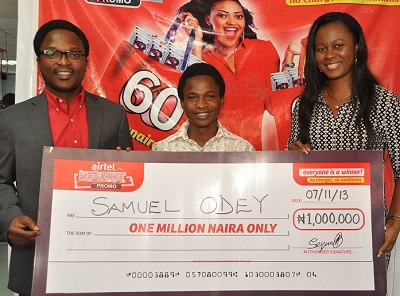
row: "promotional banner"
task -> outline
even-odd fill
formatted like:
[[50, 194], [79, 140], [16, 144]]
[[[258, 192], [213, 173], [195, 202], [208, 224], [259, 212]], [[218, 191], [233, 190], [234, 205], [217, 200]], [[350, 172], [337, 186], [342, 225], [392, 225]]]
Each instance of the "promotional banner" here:
[[[385, 258], [376, 256], [384, 236], [382, 183], [374, 181], [382, 178], [381, 154], [375, 151], [317, 151], [304, 158], [302, 152], [224, 153], [209, 153], [127, 152], [47, 147], [44, 152], [38, 223], [43, 230], [36, 243], [35, 265], [32, 295], [172, 295], [271, 295], [385, 296], [386, 292]], [[276, 186], [277, 182], [286, 186]]]
[[[235, 9], [239, 12], [237, 20], [228, 25], [220, 20], [227, 17], [222, 13], [211, 20], [210, 13], [216, 1], [188, 0], [40, 0], [39, 13], [39, 25], [52, 19], [68, 19], [82, 29], [88, 37], [91, 46], [88, 71], [85, 82], [86, 89], [126, 106], [135, 150], [150, 150], [152, 144], [175, 132], [185, 119], [176, 91], [177, 82], [183, 70], [193, 62], [206, 62], [212, 64], [222, 73], [227, 85], [225, 98], [220, 117], [222, 124], [233, 132], [250, 141], [257, 150], [281, 150], [285, 148], [289, 134], [291, 105], [294, 98], [300, 94], [306, 79], [303, 74], [305, 38], [312, 22], [321, 14], [331, 11], [347, 12], [355, 17], [363, 27], [370, 52], [370, 66], [382, 84], [394, 92], [400, 92], [400, 72], [397, 68], [399, 57], [400, 37], [392, 32], [400, 15], [399, 0], [355, 0], [351, 1], [333, 0], [240, 0], [244, 10], [234, 1], [223, 1], [226, 10]], [[223, 44], [238, 44], [237, 50], [230, 56], [223, 56]], [[39, 80], [38, 91], [43, 90], [43, 81]]]
[[[359, 21], [364, 31], [369, 49], [370, 67], [383, 86], [400, 94], [400, 71], [397, 67], [400, 57], [400, 36], [392, 33], [400, 16], [400, 2], [396, 0], [242, 0], [238, 2], [245, 8], [238, 17], [245, 19], [245, 25], [218, 26], [208, 18], [210, 7], [215, 1], [198, 0], [38, 0], [39, 4], [38, 26], [52, 19], [67, 19], [81, 28], [87, 36], [91, 47], [87, 74], [84, 83], [86, 89], [123, 105], [126, 109], [135, 150], [150, 150], [153, 144], [175, 132], [186, 119], [181, 108], [176, 88], [181, 73], [187, 65], [199, 61], [211, 63], [222, 73], [227, 85], [225, 98], [219, 119], [226, 128], [251, 142], [257, 150], [283, 150], [286, 146], [290, 131], [291, 105], [295, 97], [301, 94], [306, 79], [303, 74], [304, 52], [308, 30], [315, 19], [326, 12], [337, 11], [349, 13]], [[215, 45], [216, 38], [221, 45], [244, 41], [230, 59], [219, 54], [220, 48]], [[385, 188], [387, 200], [390, 205], [393, 188], [393, 174], [386, 156], [385, 177]], [[39, 74], [37, 92], [43, 91], [44, 85]], [[236, 1], [223, 1], [229, 6]], [[203, 35], [199, 41], [199, 31]]]

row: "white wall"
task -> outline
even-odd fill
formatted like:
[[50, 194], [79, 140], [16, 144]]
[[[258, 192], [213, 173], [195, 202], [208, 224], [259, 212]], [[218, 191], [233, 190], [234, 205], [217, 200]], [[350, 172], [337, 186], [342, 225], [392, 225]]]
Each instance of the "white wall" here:
[[36, 95], [37, 75], [36, 58], [33, 48], [33, 39], [38, 27], [38, 16], [39, 0], [18, 0], [18, 23], [17, 46], [17, 56], [16, 79], [16, 103], [19, 102], [24, 101], [35, 95]]

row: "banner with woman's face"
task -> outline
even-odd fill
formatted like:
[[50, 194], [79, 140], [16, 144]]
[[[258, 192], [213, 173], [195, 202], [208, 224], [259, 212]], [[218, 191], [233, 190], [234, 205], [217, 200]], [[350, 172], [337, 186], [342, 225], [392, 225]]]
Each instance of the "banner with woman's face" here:
[[[311, 24], [319, 15], [331, 11], [340, 11], [350, 13], [361, 23], [368, 43], [370, 66], [384, 86], [395, 92], [400, 91], [398, 81], [400, 73], [397, 69], [400, 38], [392, 32], [400, 12], [400, 8], [392, 3], [388, 6], [385, 1], [343, 1], [339, 4], [332, 4], [328, 1], [284, 0], [269, 1], [257, 0], [227, 0], [221, 1], [191, 0], [114, 0], [67, 0], [63, 1], [39, 0], [39, 25], [51, 19], [68, 19], [82, 29], [87, 35], [91, 46], [88, 67], [84, 85], [86, 89], [123, 105], [127, 110], [134, 147], [138, 150], [150, 150], [152, 144], [175, 132], [186, 119], [180, 106], [176, 88], [181, 73], [188, 65], [198, 62], [212, 63], [222, 74], [226, 83], [226, 92], [220, 118], [221, 123], [231, 131], [248, 140], [259, 150], [281, 150], [285, 148], [290, 128], [291, 103], [296, 96], [300, 95], [307, 78], [303, 74], [305, 38]], [[38, 92], [43, 89], [43, 81], [39, 79]]]

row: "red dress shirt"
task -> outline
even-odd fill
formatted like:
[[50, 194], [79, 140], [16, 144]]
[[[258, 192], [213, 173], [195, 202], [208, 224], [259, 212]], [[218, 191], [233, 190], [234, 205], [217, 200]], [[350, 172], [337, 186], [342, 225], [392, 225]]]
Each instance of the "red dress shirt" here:
[[88, 128], [86, 106], [84, 98], [85, 91], [82, 88], [82, 92], [78, 96], [74, 98], [70, 105], [70, 110], [68, 111], [66, 100], [62, 98], [59, 98], [46, 89], [45, 88], [45, 93], [48, 105], [48, 110], [50, 125], [54, 146], [57, 147], [84, 148], [88, 148]]

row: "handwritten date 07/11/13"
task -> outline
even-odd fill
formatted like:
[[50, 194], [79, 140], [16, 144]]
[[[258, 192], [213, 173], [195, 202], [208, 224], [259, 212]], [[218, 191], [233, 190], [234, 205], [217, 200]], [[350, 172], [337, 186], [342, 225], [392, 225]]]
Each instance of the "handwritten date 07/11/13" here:
[[331, 189], [325, 189], [321, 188], [319, 189], [310, 189], [305, 192], [305, 194], [306, 200], [311, 201], [320, 201], [324, 202], [328, 201], [332, 202], [337, 201], [345, 201], [349, 199], [349, 195], [347, 190]]

